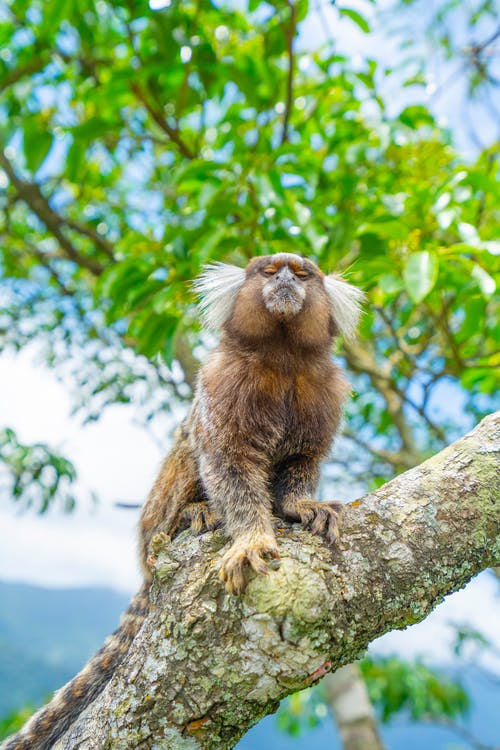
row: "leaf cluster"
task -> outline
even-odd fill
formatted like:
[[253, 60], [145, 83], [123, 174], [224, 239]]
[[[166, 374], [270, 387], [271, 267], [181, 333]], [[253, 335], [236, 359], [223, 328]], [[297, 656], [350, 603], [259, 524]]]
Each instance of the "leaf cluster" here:
[[[465, 718], [470, 705], [467, 693], [461, 684], [442, 670], [430, 667], [419, 661], [405, 661], [395, 656], [389, 657], [367, 657], [360, 661], [360, 667], [372, 703], [383, 723], [389, 723], [395, 719], [432, 722], [454, 721]], [[298, 736], [320, 724], [329, 714], [330, 710], [323, 684], [320, 684], [303, 692], [294, 694], [282, 702], [277, 717], [278, 726], [289, 735]]]
[[46, 444], [23, 445], [12, 430], [8, 428], [0, 431], [0, 465], [3, 469], [1, 477], [3, 489], [7, 489], [13, 500], [21, 506], [34, 510], [41, 514], [46, 512], [56, 496], [61, 509], [68, 512], [74, 509], [76, 501], [70, 487], [76, 479], [76, 472], [72, 463], [56, 453]]
[[405, 662], [393, 656], [382, 659], [365, 658], [360, 664], [370, 697], [383, 722], [387, 722], [397, 715], [405, 715], [413, 720], [439, 720], [443, 718], [455, 719], [464, 717], [469, 709], [469, 699], [463, 686], [443, 672], [429, 667], [421, 662]]

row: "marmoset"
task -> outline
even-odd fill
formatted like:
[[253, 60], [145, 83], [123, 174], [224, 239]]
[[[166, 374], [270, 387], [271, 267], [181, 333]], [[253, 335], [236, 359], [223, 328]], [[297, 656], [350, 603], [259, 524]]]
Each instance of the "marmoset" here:
[[201, 370], [192, 409], [180, 429], [174, 449], [166, 459], [141, 516], [141, 554], [145, 576], [149, 576], [147, 560], [152, 537], [160, 530], [171, 537], [187, 525], [199, 531], [221, 525], [233, 543], [222, 559], [220, 575], [230, 593], [244, 592], [248, 567], [259, 573], [266, 573], [266, 557], [278, 558], [279, 552], [273, 526], [273, 514], [302, 523], [331, 542], [336, 539], [340, 504], [314, 501], [321, 461], [328, 451], [341, 419], [341, 408], [350, 388], [330, 355], [332, 340], [337, 334], [352, 336], [357, 324], [362, 293], [337, 276], [325, 276], [314, 263], [291, 253], [253, 258], [245, 270], [220, 263], [207, 268], [196, 283], [207, 328], [222, 329], [222, 340]]
[[33, 716], [22, 731], [2, 744], [3, 750], [47, 750], [104, 687], [123, 658], [146, 615], [151, 568], [148, 563], [153, 539], [158, 533], [171, 539], [185, 527], [200, 532], [221, 526], [232, 542], [220, 562], [219, 575], [231, 595], [245, 592], [249, 570], [267, 574], [267, 559], [280, 557], [272, 516], [297, 521], [332, 544], [337, 537], [341, 504], [315, 500], [321, 460], [325, 457], [341, 421], [342, 405], [351, 389], [331, 355], [332, 341], [338, 334], [350, 339], [356, 330], [363, 293], [336, 275], [326, 275], [310, 260], [290, 253], [252, 258], [245, 269], [219, 263], [207, 267], [195, 283], [206, 327], [223, 332], [221, 342], [201, 369], [191, 410], [180, 427], [172, 451], [165, 460], [143, 510], [140, 523], [140, 553], [145, 582], [122, 619], [121, 626], [75, 678], [58, 692], [52, 702]]

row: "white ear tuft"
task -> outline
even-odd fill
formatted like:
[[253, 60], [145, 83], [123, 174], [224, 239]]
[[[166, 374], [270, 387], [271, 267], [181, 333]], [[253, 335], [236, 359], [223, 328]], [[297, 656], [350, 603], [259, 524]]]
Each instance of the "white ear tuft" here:
[[220, 262], [216, 262], [205, 266], [201, 274], [193, 283], [193, 288], [199, 297], [199, 305], [201, 310], [203, 321], [206, 327], [213, 330], [218, 330], [225, 324], [231, 315], [235, 299], [245, 280], [245, 273], [244, 269]]
[[349, 284], [336, 274], [325, 276], [324, 281], [325, 288], [329, 297], [332, 317], [341, 335], [348, 340], [352, 340], [355, 335], [361, 313], [361, 305], [365, 297], [364, 293], [359, 289]]

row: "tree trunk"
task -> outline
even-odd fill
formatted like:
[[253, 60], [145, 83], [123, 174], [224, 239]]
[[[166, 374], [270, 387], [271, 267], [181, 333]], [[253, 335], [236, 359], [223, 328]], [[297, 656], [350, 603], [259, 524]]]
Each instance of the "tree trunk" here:
[[347, 506], [339, 545], [332, 547], [296, 525], [280, 524], [281, 566], [266, 577], [253, 577], [243, 598], [227, 595], [217, 577], [217, 566], [227, 543], [221, 532], [196, 537], [186, 532], [159, 553], [151, 594], [153, 606], [127, 657], [101, 695], [82, 714], [55, 746], [59, 750], [79, 748], [89, 750], [231, 748], [258, 719], [275, 710], [283, 697], [306, 686], [328, 670], [354, 661], [373, 639], [390, 630], [420, 621], [449, 593], [461, 587], [483, 568], [500, 564], [500, 530], [499, 473], [500, 413], [487, 417], [474, 431], [431, 459], [396, 478], [377, 491]]
[[326, 696], [339, 730], [342, 744], [344, 750], [386, 750], [380, 737], [374, 712], [360, 668], [357, 664], [350, 664], [338, 669], [334, 674], [328, 674], [325, 678], [325, 686]]

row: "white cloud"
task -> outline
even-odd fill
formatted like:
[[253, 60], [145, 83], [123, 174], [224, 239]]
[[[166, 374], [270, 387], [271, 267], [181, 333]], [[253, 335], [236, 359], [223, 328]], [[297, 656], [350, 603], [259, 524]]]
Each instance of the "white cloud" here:
[[[0, 576], [4, 579], [58, 586], [92, 584], [106, 585], [132, 591], [139, 581], [137, 561], [135, 528], [138, 512], [115, 509], [113, 505], [116, 500], [142, 503], [150, 489], [162, 457], [161, 452], [145, 430], [135, 425], [133, 406], [110, 407], [98, 422], [83, 426], [78, 418], [70, 416], [71, 402], [67, 391], [46, 368], [33, 364], [30, 351], [18, 355], [3, 354], [0, 358], [0, 429], [7, 426], [14, 428], [23, 442], [46, 442], [72, 460], [77, 467], [79, 478], [77, 493], [82, 498], [78, 512], [64, 517], [54, 510], [41, 518], [28, 513], [20, 515], [9, 497], [0, 497], [0, 525], [2, 532], [2, 543], [0, 551]], [[97, 508], [92, 509], [89, 499], [90, 491], [96, 491], [100, 501]]]
[[136, 528], [137, 512], [102, 508], [93, 514], [85, 511], [79, 511], [67, 516], [53, 515], [41, 517], [30, 514], [16, 515], [9, 509], [0, 510], [0, 523], [2, 531], [2, 544], [0, 550], [0, 575], [3, 580], [30, 583], [52, 587], [66, 587], [91, 585], [109, 587], [132, 593], [139, 587], [140, 578], [136, 546]]

